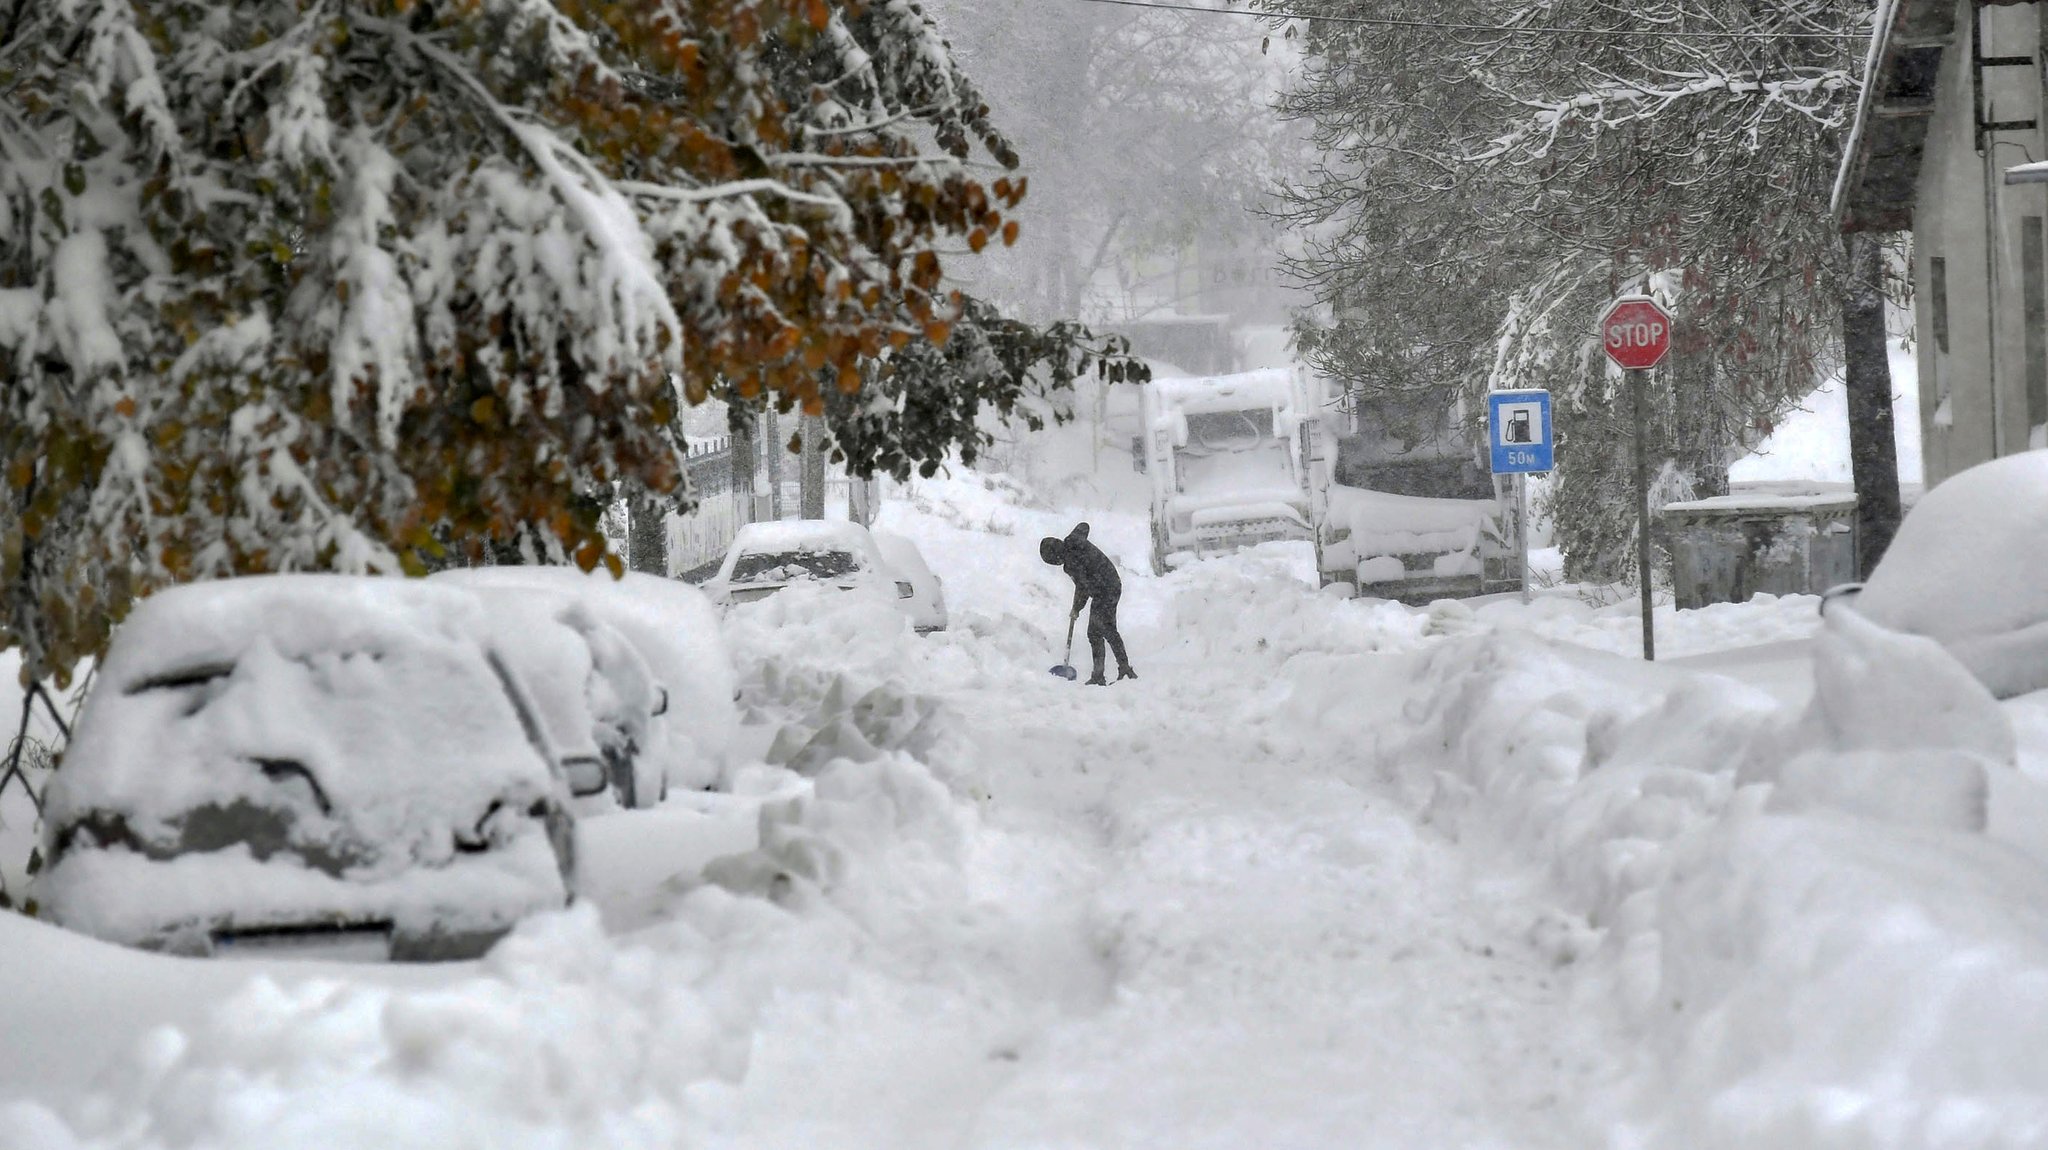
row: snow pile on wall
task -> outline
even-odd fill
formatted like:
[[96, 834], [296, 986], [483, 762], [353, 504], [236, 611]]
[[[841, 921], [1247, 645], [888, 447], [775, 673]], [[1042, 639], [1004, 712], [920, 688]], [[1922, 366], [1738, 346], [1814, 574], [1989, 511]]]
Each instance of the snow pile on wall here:
[[[1622, 655], [1638, 655], [1641, 650], [1640, 604], [1632, 595], [1622, 601], [1602, 604], [1573, 595], [1545, 594], [1524, 605], [1515, 597], [1497, 597], [1474, 605], [1466, 600], [1440, 600], [1427, 607], [1431, 633], [1458, 636], [1492, 630], [1515, 631]], [[1661, 659], [1810, 637], [1818, 626], [1818, 596], [1803, 595], [1774, 596], [1761, 592], [1744, 604], [1716, 604], [1680, 611], [1666, 604], [1655, 609], [1657, 649]]]
[[[2038, 1056], [2048, 1025], [2048, 868], [1980, 832], [1988, 771], [2005, 787], [2026, 785], [2010, 767], [2011, 734], [1995, 704], [1932, 644], [1853, 626], [1831, 629], [1819, 647], [1816, 698], [1806, 714], [1787, 715], [1768, 697], [1726, 677], [1679, 672], [1514, 635], [1457, 641], [1434, 650], [1416, 672], [1426, 686], [1397, 730], [1352, 732], [1448, 833], [1534, 859], [1549, 869], [1565, 912], [1531, 924], [1529, 936], [1562, 966], [1576, 963], [1588, 1011], [1612, 1011], [1643, 1040], [1643, 1064], [1610, 1102], [1632, 1145], [1675, 1148], [2022, 1147], [2048, 1140], [2048, 1063]], [[1341, 731], [1356, 702], [1324, 685], [1347, 668], [1326, 659], [1293, 703], [1307, 720]]]

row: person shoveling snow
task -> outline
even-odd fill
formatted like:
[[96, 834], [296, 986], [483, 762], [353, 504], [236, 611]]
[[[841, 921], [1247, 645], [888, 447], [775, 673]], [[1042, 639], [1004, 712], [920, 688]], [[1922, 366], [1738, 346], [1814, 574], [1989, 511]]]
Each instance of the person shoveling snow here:
[[1092, 604], [1087, 633], [1093, 658], [1093, 672], [1089, 685], [1105, 685], [1105, 643], [1115, 654], [1119, 669], [1119, 679], [1136, 678], [1116, 623], [1116, 612], [1122, 589], [1120, 575], [1107, 555], [1088, 541], [1089, 525], [1083, 521], [1064, 540], [1046, 536], [1040, 543], [1040, 556], [1046, 564], [1060, 566], [1075, 584], [1075, 596], [1070, 614], [1069, 640], [1071, 645], [1072, 625], [1085, 605]]

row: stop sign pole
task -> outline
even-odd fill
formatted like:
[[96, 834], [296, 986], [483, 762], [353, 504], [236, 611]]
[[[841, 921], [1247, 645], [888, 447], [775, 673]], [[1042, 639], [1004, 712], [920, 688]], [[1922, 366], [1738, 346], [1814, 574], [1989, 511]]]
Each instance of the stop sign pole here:
[[1608, 358], [1627, 371], [1633, 396], [1635, 477], [1639, 519], [1638, 564], [1644, 659], [1655, 660], [1652, 584], [1652, 551], [1647, 462], [1647, 419], [1644, 407], [1647, 371], [1662, 362], [1669, 352], [1672, 323], [1669, 313], [1648, 295], [1630, 295], [1617, 298], [1599, 321], [1603, 346]]

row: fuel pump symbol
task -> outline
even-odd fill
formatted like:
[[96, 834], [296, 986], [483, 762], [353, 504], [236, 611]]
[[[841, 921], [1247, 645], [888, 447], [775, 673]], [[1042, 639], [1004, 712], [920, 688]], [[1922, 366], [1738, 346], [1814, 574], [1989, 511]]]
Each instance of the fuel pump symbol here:
[[1503, 444], [1532, 444], [1534, 440], [1532, 420], [1532, 409], [1528, 407], [1511, 408], [1503, 436]]

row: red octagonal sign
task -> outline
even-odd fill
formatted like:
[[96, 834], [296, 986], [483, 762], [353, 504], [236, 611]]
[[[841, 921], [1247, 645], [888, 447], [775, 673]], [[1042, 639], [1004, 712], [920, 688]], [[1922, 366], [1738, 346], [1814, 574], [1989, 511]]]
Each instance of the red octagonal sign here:
[[1669, 314], [1649, 296], [1628, 296], [1617, 300], [1601, 320], [1600, 329], [1605, 351], [1609, 358], [1624, 369], [1647, 369], [1660, 363], [1669, 352], [1672, 322]]

